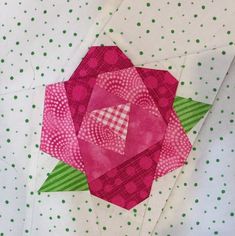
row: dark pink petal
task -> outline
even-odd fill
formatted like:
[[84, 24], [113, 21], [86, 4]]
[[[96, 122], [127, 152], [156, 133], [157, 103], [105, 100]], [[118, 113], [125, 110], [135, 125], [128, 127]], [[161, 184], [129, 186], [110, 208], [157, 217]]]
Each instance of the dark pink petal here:
[[117, 47], [115, 46], [93, 46], [95, 47], [91, 47], [77, 68], [74, 72], [70, 79], [77, 79], [83, 77], [89, 77], [87, 76], [95, 77], [99, 74], [106, 72], [114, 71], [130, 67], [134, 66], [133, 65], [129, 58]]
[[140, 74], [145, 85], [148, 88], [149, 92], [153, 99], [159, 110], [166, 122], [168, 122], [170, 116], [172, 111], [174, 99], [175, 98], [176, 90], [178, 85], [178, 81], [168, 72], [167, 71], [150, 69], [144, 68], [138, 68], [140, 67], [136, 68], [139, 74]]
[[[115, 168], [110, 170], [103, 175], [89, 183], [89, 187], [92, 194], [114, 204], [127, 209], [130, 209], [147, 198], [150, 193], [152, 183], [154, 179], [154, 175], [157, 163], [155, 162], [153, 157], [156, 152], [159, 156], [159, 152], [157, 152], [161, 147], [161, 143], [157, 143], [152, 147], [128, 160], [124, 162]], [[105, 188], [100, 188], [99, 186], [103, 186]], [[133, 176], [130, 172], [135, 173]], [[111, 174], [114, 170], [115, 174]]]

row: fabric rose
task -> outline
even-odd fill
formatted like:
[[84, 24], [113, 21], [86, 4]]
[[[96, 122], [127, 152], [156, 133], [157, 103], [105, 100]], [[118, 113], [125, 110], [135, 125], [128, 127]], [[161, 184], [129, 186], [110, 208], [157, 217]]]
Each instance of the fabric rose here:
[[124, 208], [130, 209], [145, 199], [149, 196], [153, 180], [183, 165], [191, 149], [191, 144], [173, 108], [178, 81], [167, 71], [135, 67], [130, 60], [117, 46], [102, 46], [98, 47], [91, 47], [82, 61], [69, 80], [64, 82], [46, 86], [44, 113], [41, 140], [41, 150], [77, 169], [86, 174], [91, 194]]

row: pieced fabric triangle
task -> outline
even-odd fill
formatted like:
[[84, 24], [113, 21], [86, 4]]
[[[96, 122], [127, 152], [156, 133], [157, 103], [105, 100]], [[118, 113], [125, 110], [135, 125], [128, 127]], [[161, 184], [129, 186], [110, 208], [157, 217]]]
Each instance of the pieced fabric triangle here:
[[121, 105], [110, 107], [92, 111], [90, 114], [93, 117], [104, 125], [109, 127], [110, 129], [124, 140], [126, 140], [127, 131], [128, 127], [129, 116], [130, 110], [130, 104], [121, 104]]

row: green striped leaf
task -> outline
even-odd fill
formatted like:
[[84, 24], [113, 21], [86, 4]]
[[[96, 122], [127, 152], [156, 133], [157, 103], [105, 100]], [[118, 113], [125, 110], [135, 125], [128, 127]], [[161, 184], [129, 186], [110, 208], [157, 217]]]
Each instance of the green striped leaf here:
[[76, 169], [60, 161], [55, 167], [48, 177], [39, 190], [39, 192], [50, 192], [69, 191], [84, 191], [89, 189], [86, 176], [83, 173]]
[[173, 105], [177, 115], [181, 123], [185, 130], [185, 132], [188, 132], [201, 120], [211, 107], [213, 105], [203, 103], [189, 99], [181, 97], [176, 97]]

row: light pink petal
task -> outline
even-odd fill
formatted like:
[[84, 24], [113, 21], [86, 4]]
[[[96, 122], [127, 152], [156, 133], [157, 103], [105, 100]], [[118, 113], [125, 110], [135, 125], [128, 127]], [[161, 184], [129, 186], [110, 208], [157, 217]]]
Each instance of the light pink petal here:
[[64, 85], [63, 83], [59, 83], [47, 86], [46, 90], [45, 99], [42, 131], [41, 138], [41, 142], [40, 149], [45, 152], [58, 159], [82, 171], [84, 170], [84, 167], [80, 153], [79, 147], [72, 120], [70, 112], [67, 101]]
[[165, 137], [164, 139], [160, 157], [156, 172], [156, 178], [157, 178], [166, 174], [184, 165], [187, 158], [191, 150], [192, 146], [175, 112], [173, 111], [171, 116], [169, 120], [169, 123], [167, 128]]

